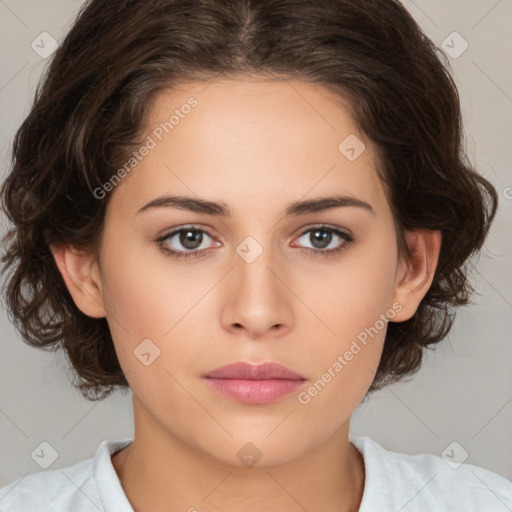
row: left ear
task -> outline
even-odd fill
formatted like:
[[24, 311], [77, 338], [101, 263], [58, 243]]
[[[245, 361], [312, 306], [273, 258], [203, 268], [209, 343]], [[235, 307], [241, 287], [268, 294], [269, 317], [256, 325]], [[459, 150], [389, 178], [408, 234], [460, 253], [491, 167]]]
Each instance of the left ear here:
[[408, 320], [413, 316], [432, 283], [437, 265], [441, 246], [442, 236], [441, 231], [423, 230], [414, 230], [403, 233], [412, 258], [401, 257], [395, 281], [395, 289], [392, 304], [398, 302], [402, 305], [402, 309], [398, 311], [392, 320], [394, 322], [400, 322]]

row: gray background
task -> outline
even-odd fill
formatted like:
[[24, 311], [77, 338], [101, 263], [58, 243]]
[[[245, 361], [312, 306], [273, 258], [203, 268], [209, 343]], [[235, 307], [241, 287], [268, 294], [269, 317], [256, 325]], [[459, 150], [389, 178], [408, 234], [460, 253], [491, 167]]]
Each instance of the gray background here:
[[[512, 110], [512, 74], [510, 65], [512, 0], [406, 0], [404, 4], [432, 40], [453, 54], [450, 59], [463, 104], [468, 156], [500, 192], [500, 205], [497, 217], [481, 255], [470, 263], [473, 283], [479, 293], [473, 297], [473, 305], [460, 309], [452, 333], [432, 352], [427, 352], [422, 369], [412, 380], [385, 388], [356, 410], [352, 420], [351, 434], [371, 436], [388, 449], [404, 453], [446, 453], [457, 461], [468, 453], [466, 462], [487, 468], [512, 479], [512, 280], [512, 179], [510, 146]], [[70, 387], [70, 375], [63, 353], [47, 353], [25, 346], [7, 319], [4, 311], [0, 310], [0, 330], [2, 353], [0, 361], [0, 487], [25, 474], [43, 470], [31, 456], [46, 441], [55, 449], [57, 457], [48, 469], [61, 468], [92, 456], [102, 439], [131, 438], [133, 434], [131, 393], [118, 393], [101, 402], [88, 402]], [[77, 0], [0, 0], [0, 109], [1, 113], [0, 144], [1, 179], [6, 176], [11, 142], [16, 129], [28, 112], [36, 84], [48, 60], [40, 57], [30, 46], [45, 31], [58, 41], [64, 36], [81, 3]], [[455, 30], [470, 45], [464, 53], [457, 55], [464, 47], [460, 36], [450, 36]], [[2, 215], [0, 229], [5, 230], [6, 221]]]

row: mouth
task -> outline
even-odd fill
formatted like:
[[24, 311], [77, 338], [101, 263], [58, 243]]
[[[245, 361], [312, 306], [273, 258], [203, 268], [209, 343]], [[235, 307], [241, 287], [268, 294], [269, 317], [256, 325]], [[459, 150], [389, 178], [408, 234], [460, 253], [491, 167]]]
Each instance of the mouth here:
[[220, 367], [208, 373], [204, 378], [207, 385], [216, 391], [230, 398], [240, 402], [255, 404], [262, 404], [273, 403], [298, 390], [307, 382], [307, 378], [300, 374], [284, 366], [274, 363], [266, 363], [259, 365], [253, 365], [248, 363], [241, 362]]

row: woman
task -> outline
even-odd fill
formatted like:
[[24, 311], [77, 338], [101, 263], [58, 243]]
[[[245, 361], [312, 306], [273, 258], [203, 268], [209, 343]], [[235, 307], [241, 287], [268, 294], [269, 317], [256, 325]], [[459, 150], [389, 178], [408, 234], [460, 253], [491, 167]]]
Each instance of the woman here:
[[29, 475], [0, 490], [0, 503], [8, 510], [177, 510], [310, 511], [485, 510], [512, 505], [512, 483], [496, 473], [466, 463], [455, 471], [438, 456], [394, 454], [370, 438], [349, 436], [350, 416], [367, 395], [418, 370], [424, 348], [447, 335], [453, 319], [447, 306], [466, 305], [471, 289], [462, 264], [482, 246], [496, 211], [497, 193], [462, 157], [460, 105], [455, 85], [433, 46], [403, 7], [394, 0], [249, 1], [95, 0], [87, 3], [56, 54], [32, 110], [16, 136], [13, 167], [2, 189], [3, 206], [13, 226], [6, 239], [5, 270], [12, 269], [6, 290], [7, 303], [24, 340], [36, 346], [63, 346], [76, 371], [78, 388], [90, 400], [101, 399], [119, 387], [133, 391], [135, 439], [103, 441], [94, 458], [63, 469]]

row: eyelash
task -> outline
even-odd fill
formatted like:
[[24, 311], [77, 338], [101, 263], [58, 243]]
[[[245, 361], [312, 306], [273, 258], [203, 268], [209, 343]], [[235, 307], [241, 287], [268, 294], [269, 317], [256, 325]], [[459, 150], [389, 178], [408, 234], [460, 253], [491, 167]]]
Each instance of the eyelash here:
[[[356, 241], [354, 237], [338, 229], [324, 225], [318, 225], [310, 228], [302, 232], [298, 238], [299, 238], [312, 231], [321, 231], [333, 233], [337, 235], [345, 241], [338, 249], [331, 249], [327, 250], [306, 248], [298, 249], [302, 252], [308, 253], [314, 257], [329, 257], [338, 255], [345, 250]], [[202, 256], [204, 251], [208, 251], [208, 249], [189, 251], [177, 251], [169, 249], [164, 243], [175, 235], [185, 231], [191, 231], [197, 233], [203, 233], [213, 238], [206, 230], [198, 228], [195, 226], [191, 225], [189, 226], [183, 226], [157, 239], [156, 242], [162, 251], [167, 255], [177, 259], [180, 258], [184, 259], [189, 258], [198, 258]]]

